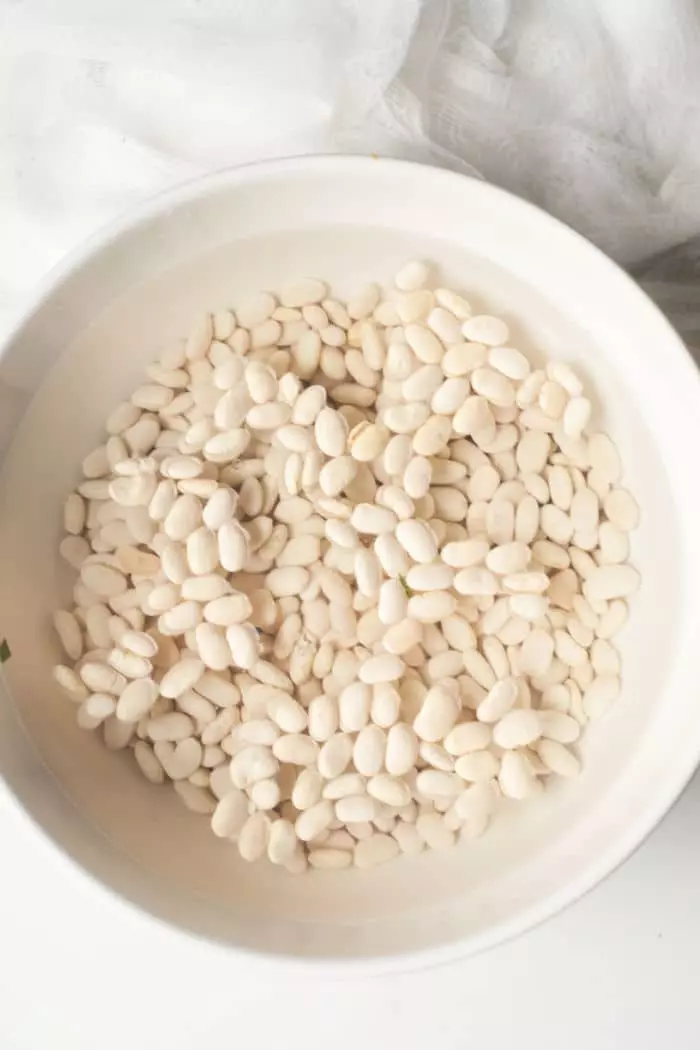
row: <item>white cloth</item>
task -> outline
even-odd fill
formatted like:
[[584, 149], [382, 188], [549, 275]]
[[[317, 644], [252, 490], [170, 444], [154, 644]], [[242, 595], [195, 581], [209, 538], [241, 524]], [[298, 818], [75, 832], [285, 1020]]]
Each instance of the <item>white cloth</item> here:
[[693, 0], [387, 0], [0, 0], [0, 261], [0, 331], [29, 296], [38, 278], [68, 249], [104, 221], [160, 189], [197, 174], [257, 158], [316, 151], [376, 152], [417, 158], [479, 174], [530, 199], [574, 226], [646, 281], [686, 335], [695, 339], [700, 329], [700, 16]]

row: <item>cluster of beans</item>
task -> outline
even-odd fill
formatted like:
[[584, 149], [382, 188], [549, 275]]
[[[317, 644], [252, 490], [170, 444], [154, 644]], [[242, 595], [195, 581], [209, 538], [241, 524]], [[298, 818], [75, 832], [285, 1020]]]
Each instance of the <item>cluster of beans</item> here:
[[371, 285], [346, 304], [330, 297], [326, 282], [309, 278], [198, 320], [188, 338], [147, 369], [148, 380], [108, 417], [105, 440], [83, 460], [83, 480], [65, 501], [62, 555], [78, 573], [71, 607], [55, 613], [55, 627], [69, 662], [55, 666], [55, 680], [76, 704], [79, 726], [102, 733], [108, 749], [130, 749], [141, 772], [154, 784], [169, 782], [191, 810], [209, 815], [214, 834], [235, 843], [245, 860], [265, 858], [288, 869], [369, 867], [399, 854], [443, 847], [483, 833], [501, 797], [525, 800], [555, 777], [576, 775], [580, 765], [574, 746], [588, 720], [602, 716], [620, 691], [620, 659], [610, 639], [623, 627], [639, 575], [628, 563], [628, 532], [637, 525], [638, 505], [620, 483], [622, 463], [610, 438], [590, 428], [591, 406], [574, 371], [561, 360], [534, 370], [499, 317], [474, 315], [466, 298], [448, 288], [429, 289], [429, 267], [412, 262], [398, 273], [390, 293]]

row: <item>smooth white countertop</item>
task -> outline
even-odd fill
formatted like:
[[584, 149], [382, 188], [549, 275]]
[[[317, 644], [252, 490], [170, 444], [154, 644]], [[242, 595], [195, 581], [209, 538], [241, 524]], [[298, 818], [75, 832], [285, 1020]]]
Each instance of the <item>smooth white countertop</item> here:
[[99, 894], [87, 893], [80, 879], [50, 858], [6, 802], [0, 802], [1, 862], [0, 895], [0, 1047], [4, 1050], [189, 1050], [253, 1046], [258, 1050], [282, 1046], [287, 1050], [355, 1049], [458, 1050], [469, 1047], [492, 1050], [518, 1045], [523, 1050], [647, 1050], [696, 1050], [700, 1036], [700, 820], [700, 774], [659, 828], [630, 861], [584, 899], [553, 920], [509, 944], [456, 965], [412, 974], [333, 983], [307, 978], [280, 981], [262, 977], [205, 946], [148, 923], [130, 911], [104, 905]]

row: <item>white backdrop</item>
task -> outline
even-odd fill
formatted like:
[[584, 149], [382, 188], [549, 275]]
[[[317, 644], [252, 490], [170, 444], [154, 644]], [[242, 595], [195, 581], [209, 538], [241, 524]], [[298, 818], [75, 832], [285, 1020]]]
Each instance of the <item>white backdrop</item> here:
[[0, 0], [0, 328], [25, 300], [39, 276], [69, 248], [104, 221], [157, 190], [203, 172], [258, 158], [313, 151], [372, 151], [423, 159], [481, 175], [535, 201], [583, 232], [648, 283], [687, 336], [700, 332], [700, 310], [694, 285], [700, 269], [700, 165], [700, 17], [696, 0]]
[[[96, 226], [161, 188], [198, 174], [253, 159], [313, 151], [372, 151], [426, 160], [479, 174], [540, 204], [576, 227], [643, 279], [689, 339], [700, 345], [700, 20], [694, 0], [0, 0], [0, 333], [49, 267]], [[443, 1050], [520, 1045], [547, 1050], [655, 1050], [664, 1039], [677, 1050], [695, 1050], [700, 1021], [697, 987], [700, 861], [697, 821], [700, 781], [696, 781], [640, 854], [580, 904], [532, 934], [464, 965], [426, 974], [330, 986], [269, 986], [160, 931], [146, 937], [133, 914], [108, 922], [106, 904], [84, 896], [81, 883], [45, 866], [44, 856], [0, 802], [3, 872], [0, 899], [0, 1044], [4, 1050], [44, 1050], [49, 1045], [85, 1050], [99, 1041], [104, 1050], [243, 1045], [326, 1047], [401, 1045], [412, 1050], [438, 1039]]]

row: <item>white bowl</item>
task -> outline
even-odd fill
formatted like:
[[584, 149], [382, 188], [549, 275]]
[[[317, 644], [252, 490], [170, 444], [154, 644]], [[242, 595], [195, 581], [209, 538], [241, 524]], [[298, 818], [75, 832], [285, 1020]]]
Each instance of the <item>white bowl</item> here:
[[[63, 854], [129, 903], [179, 929], [249, 953], [334, 966], [408, 967], [444, 960], [489, 946], [544, 919], [600, 881], [635, 848], [673, 802], [694, 769], [700, 753], [698, 587], [700, 576], [698, 453], [700, 446], [700, 385], [687, 351], [663, 317], [630, 279], [588, 243], [545, 213], [489, 185], [440, 170], [385, 160], [322, 157], [282, 161], [219, 174], [168, 193], [103, 232], [53, 274], [34, 307], [3, 349], [0, 364], [0, 454], [4, 454], [0, 535], [0, 636], [7, 634], [12, 652], [0, 710], [0, 766], [19, 802]], [[67, 596], [70, 576], [58, 559], [61, 500], [75, 482], [81, 457], [97, 442], [106, 414], [137, 383], [146, 362], [183, 333], [197, 311], [231, 306], [247, 292], [278, 285], [295, 273], [328, 276], [340, 293], [348, 293], [368, 278], [389, 279], [401, 263], [415, 257], [435, 259], [446, 283], [462, 288], [477, 305], [508, 317], [516, 342], [527, 350], [573, 361], [598, 394], [600, 421], [621, 445], [628, 484], [642, 504], [643, 524], [634, 538], [633, 559], [644, 577], [623, 642], [624, 691], [613, 711], [585, 733], [583, 774], [530, 803], [508, 806], [483, 839], [448, 851], [395, 862], [370, 872], [314, 873], [297, 879], [265, 863], [246, 865], [170, 792], [144, 782], [126, 755], [107, 753], [97, 738], [76, 728], [73, 710], [53, 686], [49, 671], [59, 655], [49, 625], [51, 611]]]

